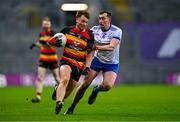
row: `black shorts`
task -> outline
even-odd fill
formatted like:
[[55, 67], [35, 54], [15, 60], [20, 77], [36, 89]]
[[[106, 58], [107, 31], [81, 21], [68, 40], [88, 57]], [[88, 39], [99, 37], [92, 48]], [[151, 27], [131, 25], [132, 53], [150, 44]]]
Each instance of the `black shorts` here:
[[52, 70], [58, 68], [59, 67], [58, 62], [44, 62], [40, 61], [39, 64], [39, 66], [44, 68]]
[[83, 70], [79, 69], [78, 67], [74, 66], [68, 62], [66, 61], [60, 61], [60, 66], [65, 65], [66, 65], [70, 66], [72, 70], [71, 74], [71, 78], [77, 82], [78, 82], [79, 79], [81, 75]]

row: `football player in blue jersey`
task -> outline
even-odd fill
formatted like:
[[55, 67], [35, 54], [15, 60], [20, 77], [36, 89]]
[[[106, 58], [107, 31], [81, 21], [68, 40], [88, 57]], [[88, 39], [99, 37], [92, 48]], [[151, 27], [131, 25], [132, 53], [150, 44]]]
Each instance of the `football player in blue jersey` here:
[[87, 70], [86, 75], [84, 81], [78, 88], [72, 103], [70, 107], [68, 109], [64, 114], [73, 114], [74, 109], [77, 104], [79, 101], [83, 96], [86, 90], [101, 70], [103, 74], [103, 81], [99, 86], [95, 86], [88, 100], [88, 104], [93, 104], [99, 92], [104, 91], [108, 91], [113, 87], [118, 73], [119, 67], [119, 50], [121, 42], [122, 32], [122, 30], [116, 26], [112, 24], [111, 23], [111, 12], [105, 11], [101, 11], [99, 14], [99, 25], [97, 26], [92, 27], [91, 30], [93, 31], [94, 37], [96, 41], [96, 46], [94, 46], [95, 52], [90, 68], [90, 70]]

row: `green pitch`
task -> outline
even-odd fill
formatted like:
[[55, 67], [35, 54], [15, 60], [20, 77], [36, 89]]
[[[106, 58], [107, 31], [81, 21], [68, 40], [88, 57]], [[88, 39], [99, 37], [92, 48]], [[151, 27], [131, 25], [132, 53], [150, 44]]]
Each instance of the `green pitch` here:
[[140, 121], [140, 120], [169, 121], [173, 120], [180, 121], [180, 87], [174, 86], [170, 86], [156, 85], [158, 86], [148, 85], [134, 86], [122, 86], [113, 88], [110, 92], [104, 93], [100, 93], [97, 98], [97, 101], [92, 105], [87, 105], [87, 100], [92, 88], [89, 88], [85, 95], [76, 108], [74, 115], [63, 115], [63, 114], [70, 104], [72, 100], [74, 93], [66, 100], [60, 115], [54, 115], [55, 103], [51, 99], [52, 88], [45, 88], [42, 97], [41, 103], [31, 103], [30, 100], [34, 95], [35, 89], [31, 87], [16, 87], [0, 88], [0, 120], [14, 120], [18, 121], [23, 120], [33, 120], [37, 121], [41, 120], [48, 121], [121, 121], [119, 120], [126, 121], [131, 120]]

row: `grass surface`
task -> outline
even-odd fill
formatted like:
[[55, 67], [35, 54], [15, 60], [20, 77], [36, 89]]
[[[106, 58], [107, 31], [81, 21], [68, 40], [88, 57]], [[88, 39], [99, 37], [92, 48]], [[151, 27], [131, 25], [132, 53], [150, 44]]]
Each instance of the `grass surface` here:
[[137, 121], [144, 121], [148, 120], [159, 121], [180, 121], [180, 87], [174, 86], [167, 86], [159, 85], [155, 86], [151, 85], [143, 85], [139, 86], [125, 86], [115, 87], [109, 92], [99, 94], [96, 101], [93, 105], [88, 105], [87, 100], [92, 88], [89, 88], [85, 95], [76, 108], [74, 115], [63, 115], [63, 114], [70, 104], [72, 100], [74, 93], [66, 100], [60, 115], [55, 115], [54, 112], [55, 106], [55, 102], [51, 100], [52, 88], [44, 88], [42, 99], [41, 103], [31, 103], [30, 101], [34, 96], [35, 89], [31, 87], [16, 87], [0, 88], [0, 120], [7, 120], [11, 121], [14, 120], [18, 121], [23, 120], [27, 121], [28, 120], [41, 121], [39, 120], [48, 121], [107, 121], [128, 121], [132, 120]]

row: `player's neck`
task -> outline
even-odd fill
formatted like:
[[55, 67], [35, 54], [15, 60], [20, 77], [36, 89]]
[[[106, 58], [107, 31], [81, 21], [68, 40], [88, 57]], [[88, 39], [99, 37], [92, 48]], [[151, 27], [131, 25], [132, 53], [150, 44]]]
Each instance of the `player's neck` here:
[[111, 24], [110, 23], [107, 27], [101, 28], [103, 32], [105, 32], [109, 30], [111, 28]]
[[51, 28], [46, 29], [43, 31], [47, 32], [50, 32], [51, 30]]
[[82, 29], [78, 28], [78, 26], [75, 26], [76, 29], [81, 32], [85, 32], [86, 30], [87, 29], [80, 30]]

